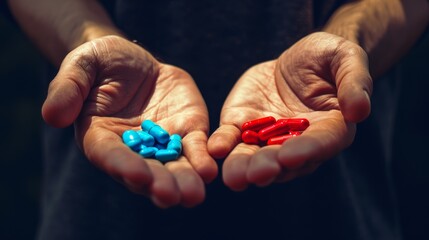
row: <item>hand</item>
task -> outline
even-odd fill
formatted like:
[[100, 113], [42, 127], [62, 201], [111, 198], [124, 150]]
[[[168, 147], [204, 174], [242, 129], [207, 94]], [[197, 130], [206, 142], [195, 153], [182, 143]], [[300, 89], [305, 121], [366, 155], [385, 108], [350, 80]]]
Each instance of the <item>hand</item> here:
[[[192, 78], [184, 71], [176, 67], [160, 63], [141, 47], [124, 39], [114, 36], [107, 36], [84, 44], [68, 54], [64, 60], [56, 77], [50, 84], [48, 94], [43, 106], [42, 114], [46, 122], [56, 127], [64, 127], [75, 123], [75, 131], [78, 144], [88, 159], [105, 172], [122, 183], [133, 192], [146, 195], [159, 207], [167, 207], [180, 204], [187, 207], [195, 206], [203, 201], [205, 196], [204, 182], [209, 182], [217, 175], [217, 165], [207, 152], [207, 137], [209, 126], [206, 106]], [[150, 119], [160, 125], [170, 133], [179, 133], [183, 138], [183, 155], [177, 160], [164, 165], [154, 159], [145, 159], [122, 144], [121, 134], [128, 129], [140, 129], [140, 124], [145, 119]]]
[[[265, 186], [275, 182], [284, 182], [312, 172], [325, 160], [335, 155], [352, 143], [355, 133], [355, 123], [364, 120], [370, 113], [370, 96], [372, 89], [372, 81], [368, 70], [366, 53], [357, 45], [340, 37], [326, 33], [314, 33], [302, 39], [281, 55], [278, 59], [260, 64], [251, 68], [239, 79], [226, 100], [222, 110], [220, 127], [213, 133], [208, 142], [209, 153], [216, 158], [226, 158], [223, 165], [223, 179], [226, 185], [235, 191], [244, 190], [250, 184]], [[286, 141], [281, 145], [260, 147], [241, 143], [241, 126], [244, 122], [271, 115], [276, 118], [308, 118], [310, 125], [301, 136]]]

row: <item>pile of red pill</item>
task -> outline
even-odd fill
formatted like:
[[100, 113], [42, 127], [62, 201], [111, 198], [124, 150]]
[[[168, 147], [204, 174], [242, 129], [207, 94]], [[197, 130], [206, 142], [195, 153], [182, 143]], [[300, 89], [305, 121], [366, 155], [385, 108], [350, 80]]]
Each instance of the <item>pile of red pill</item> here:
[[246, 122], [242, 125], [242, 141], [247, 144], [268, 145], [282, 144], [285, 141], [293, 137], [298, 136], [309, 126], [309, 121], [304, 118], [295, 118], [279, 119], [277, 120], [271, 116], [253, 120]]

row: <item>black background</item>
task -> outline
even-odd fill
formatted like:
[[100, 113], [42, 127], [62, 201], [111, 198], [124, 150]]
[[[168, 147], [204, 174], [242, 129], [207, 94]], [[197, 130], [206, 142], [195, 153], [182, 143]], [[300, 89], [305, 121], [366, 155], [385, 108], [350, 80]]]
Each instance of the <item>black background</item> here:
[[[40, 128], [43, 123], [41, 118], [40, 109], [46, 90], [40, 88], [40, 79], [44, 71], [43, 57], [15, 24], [0, 15], [0, 83], [1, 125], [0, 196], [0, 239], [33, 239], [36, 232], [39, 213], [39, 196], [41, 185], [42, 163], [40, 137]], [[422, 40], [400, 63], [402, 75], [405, 79], [400, 96], [400, 104], [397, 110], [396, 129], [393, 139], [394, 147], [393, 159], [403, 222], [403, 232], [406, 239], [417, 239], [425, 233], [429, 223], [429, 131], [427, 126], [429, 111], [428, 91], [429, 87], [429, 37], [427, 33]]]

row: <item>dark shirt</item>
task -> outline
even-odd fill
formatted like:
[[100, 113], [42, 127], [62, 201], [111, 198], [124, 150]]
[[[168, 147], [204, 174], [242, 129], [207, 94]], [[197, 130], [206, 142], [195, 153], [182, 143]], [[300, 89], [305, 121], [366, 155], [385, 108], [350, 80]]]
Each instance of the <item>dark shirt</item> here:
[[[386, 91], [377, 93], [379, 97], [374, 99], [373, 112], [382, 109], [382, 114], [374, 114], [360, 126], [354, 144], [335, 158], [322, 165], [314, 174], [283, 184], [277, 184], [264, 188], [250, 187], [247, 191], [236, 193], [226, 188], [219, 177], [207, 187], [206, 202], [192, 210], [179, 207], [166, 210], [157, 209], [144, 197], [132, 193], [90, 164], [76, 147], [72, 128], [62, 130], [45, 127], [45, 171], [42, 216], [38, 239], [128, 239], [313, 239], [347, 240], [360, 239], [400, 239], [396, 206], [389, 169], [388, 138], [381, 133], [389, 132], [390, 126], [384, 121], [390, 117], [390, 101], [380, 100], [393, 98], [389, 86]], [[275, 58], [302, 37], [319, 29], [342, 1], [301, 0], [237, 1], [183, 1], [146, 1], [116, 0], [106, 5], [118, 27], [124, 31], [130, 39], [137, 39], [161, 61], [181, 67], [191, 74], [200, 88], [210, 111], [212, 131], [218, 126], [220, 111], [224, 99], [235, 82], [245, 70], [255, 64]], [[380, 80], [379, 85], [386, 84]]]

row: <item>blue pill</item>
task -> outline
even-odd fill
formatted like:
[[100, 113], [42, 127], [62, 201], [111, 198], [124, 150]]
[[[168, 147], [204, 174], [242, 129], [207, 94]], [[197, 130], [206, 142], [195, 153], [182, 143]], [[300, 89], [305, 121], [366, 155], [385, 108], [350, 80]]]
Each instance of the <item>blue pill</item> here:
[[148, 132], [151, 128], [157, 125], [158, 124], [156, 124], [152, 121], [148, 119], [146, 120], [145, 120], [141, 123], [141, 127], [143, 130]]
[[166, 162], [174, 160], [178, 158], [179, 154], [175, 150], [169, 149], [159, 149], [155, 154], [155, 158], [160, 161], [165, 163]]
[[146, 132], [141, 130], [137, 131], [137, 132], [139, 135], [142, 141], [141, 142], [142, 145], [149, 147], [154, 145], [155, 144], [155, 140], [153, 136]]
[[133, 130], [126, 130], [122, 135], [122, 139], [125, 144], [132, 149], [136, 151], [137, 150], [139, 149], [142, 141], [137, 131]]
[[181, 141], [182, 139], [180, 135], [176, 134], [172, 134], [170, 137], [170, 140], [167, 145], [167, 149], [171, 149], [176, 151], [179, 155], [181, 153], [182, 149], [182, 145]]
[[168, 132], [161, 127], [150, 120], [144, 120], [141, 125], [141, 128], [145, 131], [147, 132], [154, 137], [156, 141], [162, 144], [164, 144], [168, 142], [170, 137]]
[[170, 136], [170, 140], [174, 140], [182, 142], [180, 141], [182, 141], [182, 137], [178, 134], [173, 134]]
[[140, 155], [144, 157], [151, 157], [155, 156], [156, 152], [158, 152], [158, 149], [155, 147], [142, 147], [140, 151], [139, 152]]
[[162, 144], [157, 142], [154, 144], [154, 148], [155, 147], [159, 149], [166, 149], [167, 147], [167, 145], [166, 144]]

